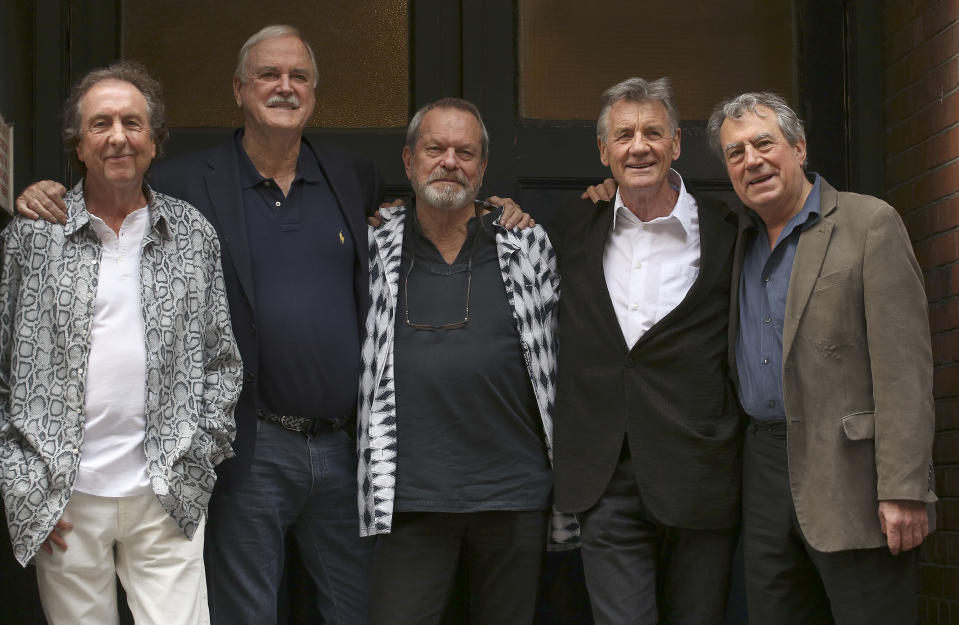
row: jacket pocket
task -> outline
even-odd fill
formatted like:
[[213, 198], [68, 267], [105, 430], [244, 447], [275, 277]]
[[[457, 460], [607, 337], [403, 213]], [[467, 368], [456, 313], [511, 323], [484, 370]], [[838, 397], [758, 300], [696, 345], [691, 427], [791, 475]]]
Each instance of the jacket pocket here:
[[842, 417], [841, 422], [842, 431], [846, 439], [851, 441], [866, 440], [872, 440], [875, 436], [875, 428], [874, 411], [860, 411]]
[[824, 275], [818, 278], [814, 287], [814, 292], [820, 291], [849, 281], [852, 275], [852, 267], [847, 268]]

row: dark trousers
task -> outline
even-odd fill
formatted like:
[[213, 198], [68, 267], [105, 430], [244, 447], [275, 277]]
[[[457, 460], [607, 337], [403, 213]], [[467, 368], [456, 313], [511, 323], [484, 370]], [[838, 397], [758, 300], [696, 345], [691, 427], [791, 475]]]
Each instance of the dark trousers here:
[[816, 551], [803, 538], [793, 504], [788, 478], [785, 424], [768, 426], [753, 424], [747, 429], [744, 459], [744, 549], [747, 600], [750, 622], [765, 625], [909, 625], [917, 622], [917, 549], [894, 557], [887, 548], [850, 550], [828, 553]]
[[369, 600], [371, 625], [430, 625], [439, 623], [449, 598], [461, 552], [468, 579], [470, 620], [475, 625], [522, 625], [532, 623], [535, 611], [539, 574], [546, 546], [547, 512], [488, 511], [469, 513], [403, 512], [393, 514], [392, 533], [379, 535], [374, 552], [372, 587]]
[[303, 564], [316, 589], [313, 596], [316, 609], [326, 625], [366, 625], [369, 573], [375, 539], [359, 537], [356, 495], [356, 443], [342, 430], [321, 432], [309, 438], [264, 421], [258, 421], [255, 454], [248, 478], [240, 490], [215, 489], [211, 502], [206, 537], [205, 559], [212, 624], [217, 625], [271, 625], [277, 621], [277, 595], [284, 567], [284, 553], [287, 534], [293, 535]]
[[695, 530], [665, 526], [654, 519], [643, 503], [634, 475], [628, 449], [626, 444], [607, 489], [597, 504], [579, 516], [582, 532], [582, 555], [586, 580], [596, 625], [719, 625], [724, 616], [732, 557], [739, 528], [720, 530]]

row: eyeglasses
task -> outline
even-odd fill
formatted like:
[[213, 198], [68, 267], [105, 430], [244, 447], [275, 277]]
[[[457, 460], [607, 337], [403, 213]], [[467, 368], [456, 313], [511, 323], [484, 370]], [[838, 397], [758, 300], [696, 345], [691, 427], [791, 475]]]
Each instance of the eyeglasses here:
[[[411, 211], [411, 217], [410, 221], [411, 227], [409, 231], [412, 237], [410, 249], [411, 255], [410, 264], [404, 282], [405, 318], [406, 324], [414, 329], [433, 330], [453, 329], [464, 327], [468, 324], [470, 317], [470, 299], [473, 255], [476, 238], [481, 227], [480, 222], [476, 225], [470, 245], [470, 252], [467, 264], [467, 283], [465, 307], [465, 312], [461, 320], [449, 323], [437, 324], [416, 323], [410, 320], [409, 296], [408, 291], [409, 278], [415, 264], [416, 254], [415, 246], [417, 235], [415, 228], [416, 219], [415, 211]], [[484, 210], [501, 210], [502, 208], [481, 200], [473, 200], [478, 220]]]

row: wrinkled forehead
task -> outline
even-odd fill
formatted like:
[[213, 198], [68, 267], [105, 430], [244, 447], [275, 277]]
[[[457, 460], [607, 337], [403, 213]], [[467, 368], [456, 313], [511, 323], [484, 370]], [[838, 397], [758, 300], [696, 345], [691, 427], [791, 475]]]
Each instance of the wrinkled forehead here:
[[778, 138], [783, 136], [776, 117], [772, 111], [760, 105], [756, 111], [745, 110], [737, 117], [726, 117], [720, 129], [721, 142], [725, 144], [733, 140], [746, 141], [759, 136], [770, 136]]
[[451, 141], [474, 143], [479, 146], [482, 141], [482, 132], [479, 121], [469, 112], [453, 108], [436, 108], [427, 112], [423, 117], [420, 128], [420, 138], [444, 139]]
[[79, 102], [80, 119], [108, 112], [121, 112], [129, 114], [135, 114], [147, 117], [149, 113], [148, 104], [144, 95], [136, 86], [126, 81], [115, 79], [106, 79], [93, 84], [81, 98]]
[[303, 42], [299, 37], [287, 34], [261, 41], [251, 48], [247, 57], [246, 66], [247, 71], [253, 71], [259, 67], [273, 67], [289, 69], [293, 68], [303, 70], [313, 77], [312, 64], [309, 54]]

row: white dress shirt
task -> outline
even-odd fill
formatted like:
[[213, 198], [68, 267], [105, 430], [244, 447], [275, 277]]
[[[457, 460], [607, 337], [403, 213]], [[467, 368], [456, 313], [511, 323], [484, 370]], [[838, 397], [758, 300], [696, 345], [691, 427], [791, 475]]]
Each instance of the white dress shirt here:
[[608, 292], [627, 346], [631, 348], [652, 326], [663, 318], [683, 300], [698, 276], [701, 257], [698, 207], [694, 199], [686, 190], [681, 177], [675, 170], [669, 170], [668, 181], [679, 194], [675, 205], [669, 215], [643, 222], [626, 207], [617, 191], [610, 233], [605, 246], [603, 264]]
[[149, 209], [144, 207], [128, 215], [121, 226], [119, 236], [97, 216], [90, 214], [91, 226], [101, 240], [102, 252], [98, 276], [94, 314], [90, 334], [91, 344], [86, 379], [84, 435], [75, 491], [105, 497], [124, 497], [150, 490], [144, 447], [145, 432], [146, 354], [143, 314], [141, 308], [140, 258], [143, 240], [150, 227]]

